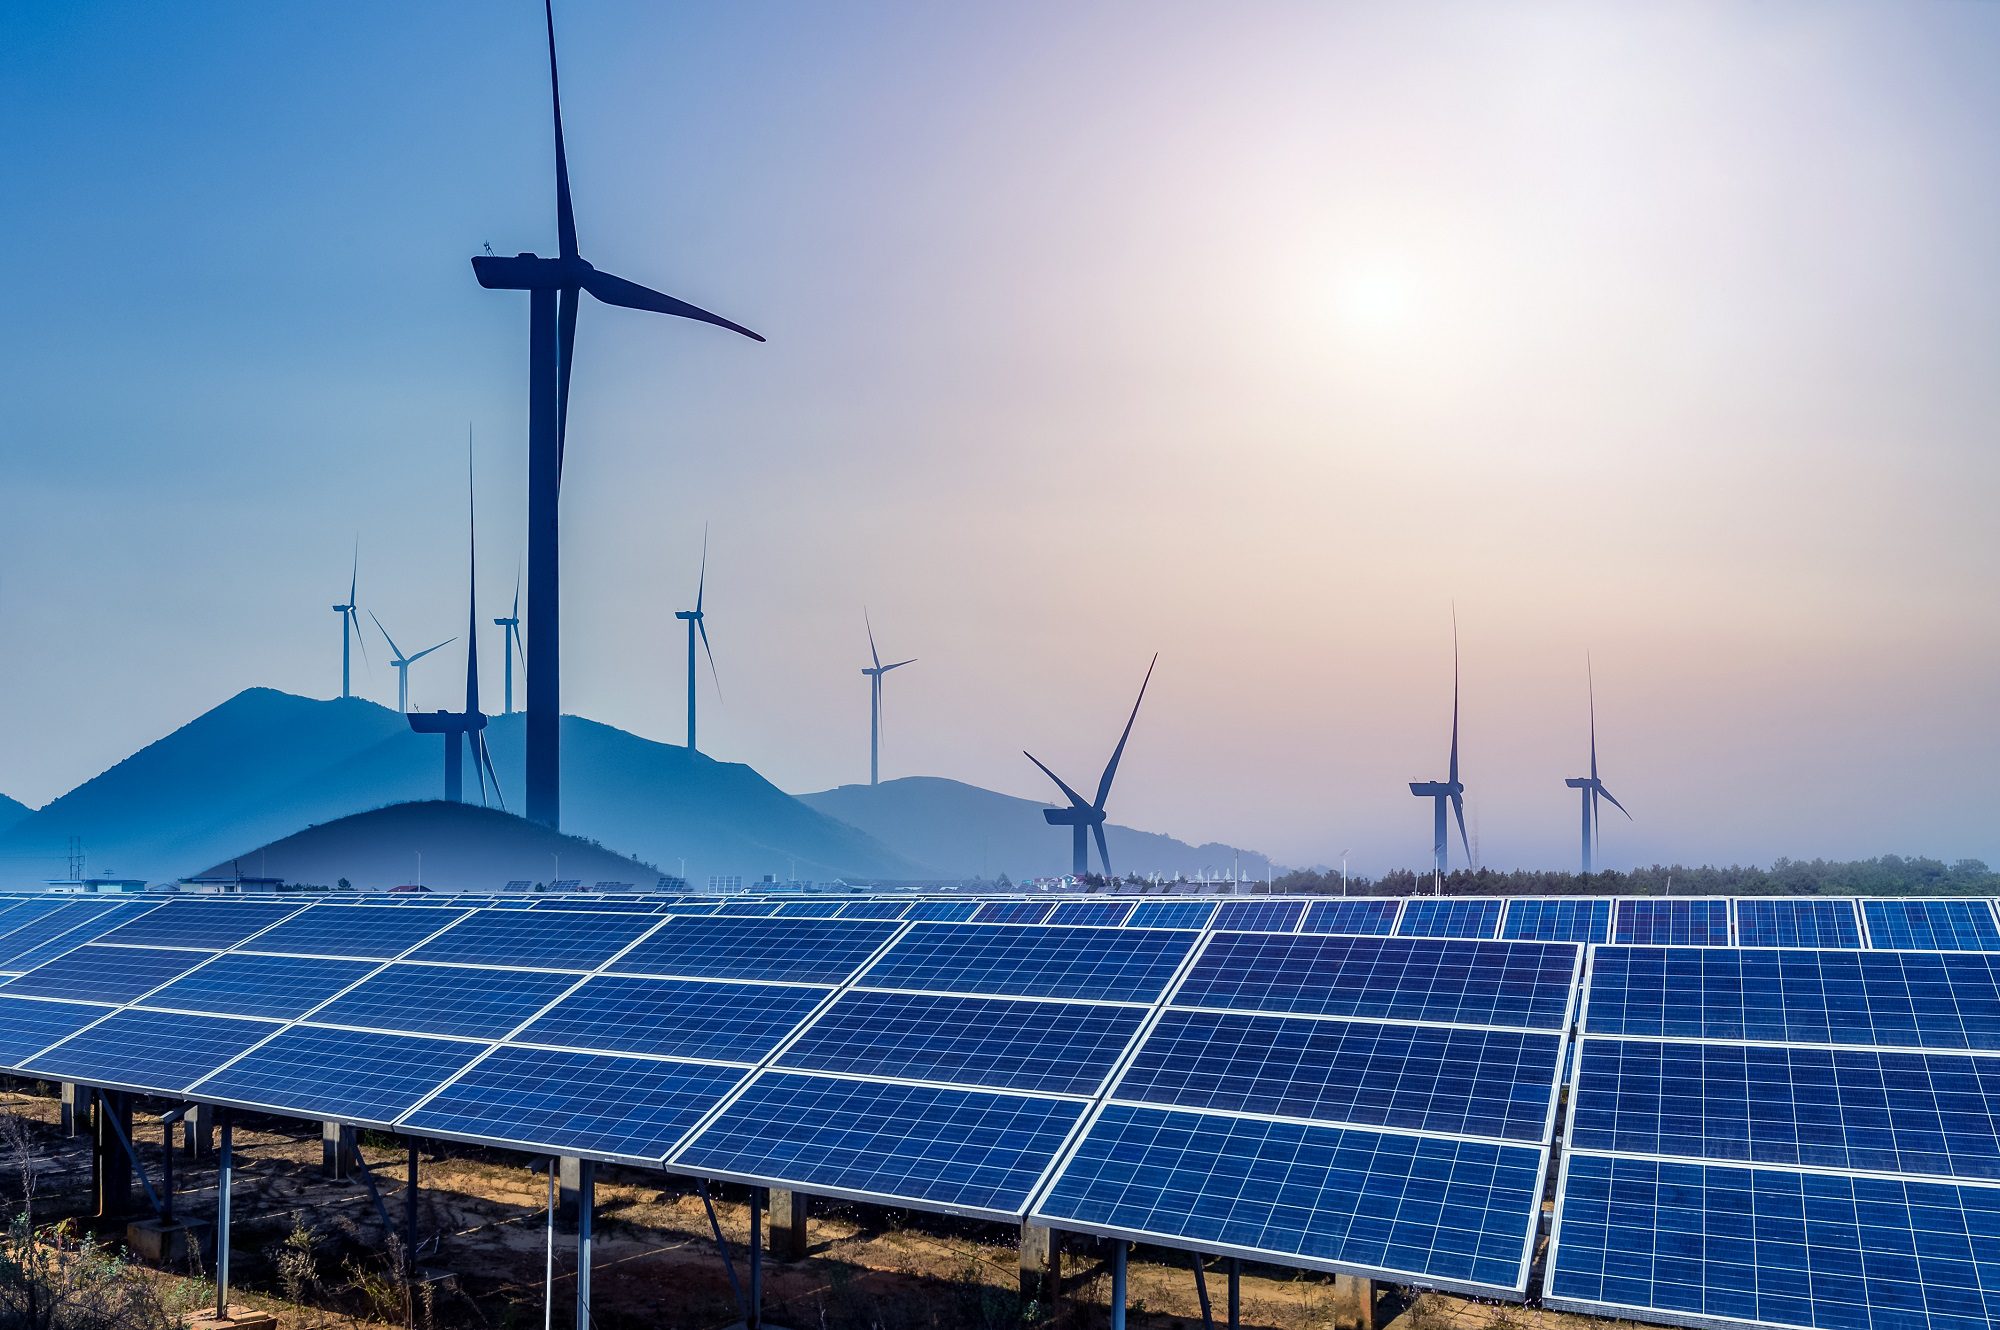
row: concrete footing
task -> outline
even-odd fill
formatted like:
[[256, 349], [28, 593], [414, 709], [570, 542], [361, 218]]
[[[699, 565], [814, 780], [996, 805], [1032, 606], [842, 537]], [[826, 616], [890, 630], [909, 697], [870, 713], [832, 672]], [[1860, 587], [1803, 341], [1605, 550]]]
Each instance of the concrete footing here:
[[1336, 1330], [1377, 1330], [1376, 1310], [1378, 1289], [1375, 1280], [1357, 1276], [1335, 1275], [1333, 1292], [1332, 1324]]
[[1021, 1226], [1019, 1244], [1019, 1286], [1024, 1318], [1046, 1323], [1055, 1317], [1060, 1300], [1062, 1279], [1061, 1265], [1062, 1249], [1061, 1235], [1055, 1230], [1042, 1226], [1025, 1223]]
[[773, 1189], [769, 1192], [768, 1215], [768, 1251], [773, 1259], [790, 1262], [804, 1259], [808, 1249], [808, 1229], [809, 1197], [801, 1192]]
[[125, 1237], [127, 1247], [144, 1263], [163, 1268], [182, 1268], [189, 1265], [191, 1255], [206, 1252], [211, 1225], [200, 1221], [161, 1221], [156, 1219], [135, 1222], [127, 1226]]
[[77, 1083], [63, 1082], [60, 1086], [60, 1132], [64, 1137], [73, 1138], [82, 1134], [89, 1115], [88, 1094]]
[[278, 1330], [278, 1321], [274, 1314], [231, 1303], [225, 1313], [219, 1315], [212, 1309], [195, 1315], [190, 1322], [192, 1330]]
[[344, 1180], [349, 1176], [354, 1153], [357, 1147], [355, 1129], [347, 1124], [327, 1120], [323, 1123], [322, 1144], [322, 1162], [323, 1176], [328, 1180]]

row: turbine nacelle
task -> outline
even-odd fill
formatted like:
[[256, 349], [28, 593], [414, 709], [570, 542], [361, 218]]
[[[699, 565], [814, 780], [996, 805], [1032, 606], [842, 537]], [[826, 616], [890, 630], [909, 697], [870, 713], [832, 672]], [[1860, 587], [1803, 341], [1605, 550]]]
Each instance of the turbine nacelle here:
[[411, 730], [418, 733], [449, 734], [482, 730], [487, 727], [488, 718], [480, 711], [456, 712], [440, 709], [431, 713], [415, 712], [409, 713], [407, 717]]
[[1042, 814], [1049, 825], [1093, 827], [1102, 824], [1108, 815], [1102, 810], [1086, 806], [1078, 807], [1074, 806], [1067, 808], [1043, 808]]
[[1421, 797], [1450, 797], [1462, 795], [1466, 789], [1462, 782], [1448, 781], [1446, 782], [1410, 782], [1409, 787], [1412, 794]]

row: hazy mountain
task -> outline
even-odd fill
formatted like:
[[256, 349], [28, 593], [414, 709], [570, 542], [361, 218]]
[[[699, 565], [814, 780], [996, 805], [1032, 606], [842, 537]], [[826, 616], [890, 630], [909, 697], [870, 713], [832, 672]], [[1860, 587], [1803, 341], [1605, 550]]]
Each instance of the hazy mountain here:
[[[1014, 880], [1067, 873], [1072, 865], [1070, 829], [1050, 826], [1042, 819], [1042, 804], [940, 777], [905, 777], [875, 785], [848, 785], [799, 797], [804, 804], [862, 830], [907, 857], [932, 865], [947, 877], [996, 877], [1003, 872]], [[1228, 873], [1236, 848], [1216, 843], [1193, 846], [1169, 836], [1108, 824], [1105, 831], [1113, 866], [1120, 873]], [[1245, 850], [1240, 852], [1243, 871], [1262, 871], [1265, 859], [1257, 852]]]
[[0, 833], [35, 811], [26, 805], [4, 794], [0, 794]]
[[281, 877], [288, 881], [333, 886], [345, 877], [355, 889], [382, 889], [416, 882], [440, 890], [491, 890], [513, 879], [549, 880], [559, 864], [561, 875], [589, 886], [609, 880], [648, 890], [656, 885], [657, 869], [578, 838], [562, 834], [496, 809], [432, 800], [397, 805], [355, 814], [303, 830], [261, 848], [250, 849], [210, 868], [207, 872]]
[[[0, 862], [60, 861], [70, 835], [82, 837], [93, 870], [158, 879], [190, 874], [305, 828], [387, 805], [437, 798], [442, 792], [442, 740], [411, 733], [400, 714], [364, 700], [310, 700], [265, 688], [241, 693], [0, 832]], [[907, 879], [929, 875], [925, 867], [781, 792], [747, 766], [720, 762], [587, 720], [564, 717], [564, 830], [678, 873], [684, 858], [688, 877], [700, 885], [712, 874]], [[488, 735], [510, 808], [520, 808], [522, 716], [495, 718]], [[538, 863], [522, 863], [500, 879], [549, 877]]]

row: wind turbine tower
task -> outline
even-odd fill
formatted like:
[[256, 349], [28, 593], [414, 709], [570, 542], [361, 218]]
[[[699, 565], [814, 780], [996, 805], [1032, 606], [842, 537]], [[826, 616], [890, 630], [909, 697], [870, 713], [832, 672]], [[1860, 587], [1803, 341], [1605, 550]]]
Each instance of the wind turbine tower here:
[[1589, 745], [1590, 771], [1587, 777], [1567, 778], [1564, 785], [1580, 791], [1581, 815], [1581, 874], [1588, 877], [1593, 871], [1593, 861], [1600, 830], [1600, 810], [1598, 804], [1600, 798], [1609, 802], [1631, 821], [1631, 814], [1605, 787], [1599, 775], [1594, 719], [1594, 675], [1587, 656], [1587, 676], [1589, 692]]
[[378, 617], [371, 611], [371, 617], [392, 652], [391, 663], [398, 673], [399, 712], [409, 712], [409, 699], [408, 678], [410, 665], [456, 639], [449, 639], [405, 657], [381, 623]]
[[520, 596], [520, 584], [518, 574], [511, 615], [493, 619], [493, 625], [503, 627], [504, 714], [513, 715], [514, 675], [515, 658], [521, 653], [519, 604]]
[[1056, 784], [1069, 801], [1069, 807], [1044, 809], [1043, 814], [1048, 824], [1072, 827], [1073, 874], [1080, 878], [1089, 871], [1088, 837], [1094, 837], [1104, 875], [1108, 879], [1112, 874], [1104, 828], [1108, 795], [1157, 660], [1155, 653], [1121, 737], [1102, 774], [1095, 799], [1087, 801], [1037, 758], [1024, 750], [1024, 755]]
[[[350, 592], [346, 603], [332, 605], [332, 609], [341, 616], [342, 628], [342, 687], [341, 698], [345, 700], [351, 698], [351, 654], [353, 645], [359, 638], [356, 589], [358, 577], [358, 544], [357, 540], [350, 577]], [[365, 660], [365, 644], [363, 650]]]
[[863, 667], [861, 673], [870, 680], [871, 702], [870, 735], [870, 786], [879, 784], [879, 743], [881, 726], [882, 678], [886, 673], [914, 662], [916, 658], [911, 658], [885, 665], [881, 661], [872, 633], [872, 625], [864, 608], [864, 621], [867, 626], [872, 662], [872, 667]]
[[487, 783], [490, 778], [495, 799], [505, 806], [484, 733], [489, 719], [480, 709], [477, 666], [476, 553], [476, 518], [470, 469], [468, 465], [469, 562], [468, 593], [468, 639], [465, 700], [463, 712], [438, 711], [409, 714], [406, 718], [413, 732], [443, 735], [445, 798], [453, 802], [464, 802], [463, 759], [469, 750], [480, 787], [482, 807], [487, 803]]
[[579, 254], [562, 127], [552, 5], [545, 0], [553, 115], [558, 257], [548, 259], [526, 251], [513, 257], [482, 255], [471, 258], [477, 280], [485, 289], [530, 291], [530, 376], [528, 493], [528, 655], [526, 749], [526, 816], [553, 828], [560, 824], [559, 565], [558, 506], [579, 295], [586, 291], [602, 303], [706, 322], [763, 342], [759, 334], [696, 306], [595, 268]]
[[705, 526], [696, 605], [692, 611], [675, 611], [675, 617], [687, 623], [687, 750], [691, 753], [697, 751], [696, 734], [697, 705], [696, 690], [696, 666], [695, 645], [698, 632], [703, 650], [707, 653], [717, 693], [719, 697], [719, 680], [705, 628], [704, 608], [707, 531]]
[[1459, 669], [1457, 631], [1454, 612], [1453, 621], [1453, 701], [1448, 777], [1444, 782], [1411, 782], [1409, 788], [1413, 796], [1431, 798], [1434, 806], [1434, 847], [1436, 871], [1440, 877], [1448, 871], [1447, 805], [1455, 816], [1468, 863], [1472, 858], [1466, 828], [1463, 805], [1464, 785], [1460, 779], [1459, 756]]

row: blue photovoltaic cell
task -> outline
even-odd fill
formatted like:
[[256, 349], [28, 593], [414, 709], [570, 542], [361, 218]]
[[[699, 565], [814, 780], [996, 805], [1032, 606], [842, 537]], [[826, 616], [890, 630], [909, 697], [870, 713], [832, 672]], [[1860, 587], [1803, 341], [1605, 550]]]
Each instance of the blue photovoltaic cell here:
[[107, 1006], [44, 1001], [0, 996], [0, 1068], [15, 1070], [37, 1053], [112, 1010]]
[[247, 944], [245, 951], [385, 960], [396, 957], [465, 915], [464, 910], [433, 907], [422, 909], [318, 904], [262, 933]]
[[1306, 909], [1304, 901], [1266, 900], [1234, 900], [1221, 902], [1214, 926], [1219, 930], [1291, 932], [1295, 930], [1303, 917]]
[[1050, 923], [1057, 925], [1119, 926], [1134, 909], [1131, 902], [1101, 901], [1069, 901], [1058, 904], [1049, 919]]
[[1728, 901], [1723, 899], [1641, 899], [1619, 899], [1614, 917], [1612, 941], [1621, 944], [1664, 946], [1703, 946], [1726, 947], [1730, 942]]
[[1859, 948], [1862, 943], [1852, 900], [1838, 899], [1788, 898], [1736, 898], [1738, 945], [1745, 947], [1772, 946], [1821, 948]]
[[225, 953], [143, 999], [146, 1007], [178, 1009], [206, 1013], [284, 1019], [297, 1018], [372, 971], [377, 963], [368, 961]]
[[1139, 902], [1126, 922], [1125, 927], [1176, 929], [1205, 929], [1216, 912], [1215, 903], [1199, 901], [1171, 901], [1156, 900]]
[[117, 944], [187, 947], [213, 950], [230, 947], [301, 909], [300, 905], [221, 900], [175, 900], [101, 936], [101, 941]]
[[299, 1025], [290, 1027], [219, 1073], [188, 1088], [195, 1096], [266, 1108], [294, 1116], [387, 1126], [486, 1049], [489, 1044]]
[[509, 971], [400, 963], [389, 965], [312, 1015], [318, 1023], [485, 1039], [499, 1039], [529, 1019], [577, 982], [573, 975], [540, 971]]
[[1493, 939], [1498, 933], [1505, 902], [1496, 898], [1476, 898], [1418, 897], [1406, 902], [1396, 929], [1398, 935], [1410, 937]]
[[895, 920], [902, 918], [909, 904], [902, 901], [860, 901], [844, 904], [839, 911], [839, 917], [849, 919]]
[[203, 953], [183, 950], [103, 946], [88, 943], [0, 986], [0, 991], [20, 996], [41, 996], [124, 1004], [208, 959]]
[[6, 905], [4, 911], [0, 911], [0, 947], [4, 947], [9, 937], [19, 929], [61, 908], [65, 902], [60, 898], [30, 898], [16, 900]]
[[1026, 900], [1019, 901], [990, 902], [980, 906], [972, 918], [975, 923], [1040, 924], [1052, 913], [1053, 905], [1047, 901]]
[[1197, 961], [1173, 1000], [1181, 1006], [1562, 1030], [1567, 1024], [1578, 944], [1320, 935], [1216, 934]]
[[546, 912], [532, 910], [513, 912], [486, 911], [472, 914], [411, 953], [409, 959], [504, 966], [582, 969], [595, 969], [662, 921], [658, 915], [616, 914], [565, 914], [559, 919], [546, 918]]
[[732, 919], [713, 917], [676, 918], [619, 960], [613, 968], [620, 972], [676, 976], [826, 984], [843, 982], [902, 927], [893, 921], [834, 919]]
[[1353, 899], [1349, 900], [1325, 900], [1312, 903], [1305, 916], [1301, 931], [1313, 933], [1379, 935], [1386, 935], [1393, 932], [1401, 902], [1391, 899]]
[[783, 908], [780, 902], [737, 902], [725, 904], [716, 912], [723, 917], [765, 917], [779, 914]]
[[1595, 952], [1586, 1008], [1586, 1033], [1777, 1042], [2000, 1050], [2000, 957], [1976, 952], [1819, 951], [1604, 947]]
[[79, 903], [65, 905], [13, 931], [0, 941], [0, 969], [24, 970], [82, 944], [135, 918], [142, 907], [119, 907], [108, 904]]
[[1508, 901], [1500, 936], [1507, 939], [1550, 941], [1601, 942], [1608, 941], [1612, 902], [1607, 898], [1521, 898]]
[[618, 1156], [637, 1161], [657, 1162], [744, 1077], [742, 1068], [505, 1046], [471, 1068], [404, 1121], [414, 1131], [445, 1133], [477, 1140], [518, 1143], [550, 1151]]
[[2000, 928], [1996, 928], [1993, 912], [1983, 899], [1931, 899], [1923, 900], [1868, 900], [1862, 901], [1871, 947], [1883, 948], [2000, 951]]
[[118, 1012], [37, 1057], [26, 1067], [27, 1073], [51, 1079], [169, 1094], [178, 1092], [282, 1027], [271, 1022], [133, 1009]]
[[1112, 1103], [1092, 1125], [1034, 1215], [1054, 1225], [1158, 1238], [1203, 1250], [1234, 1249], [1373, 1272], [1404, 1282], [1435, 1282], [1517, 1293], [1525, 1290], [1526, 1258], [1540, 1209], [1542, 1154], [1539, 1148], [1280, 1122]]
[[1663, 1163], [1569, 1154], [1547, 1296], [1564, 1304], [1610, 1309], [1615, 1316], [1647, 1312], [1837, 1330], [1893, 1330], [1901, 1326], [1933, 1330], [1983, 1330], [2000, 1317], [2000, 1188], [1821, 1174], [1709, 1164]]
[[862, 976], [861, 983], [871, 987], [1033, 997], [1060, 997], [1102, 1000], [1149, 1001], [1157, 998], [1199, 936], [1192, 932], [1123, 929], [1111, 934], [1100, 930], [1029, 926], [917, 924]]
[[753, 1063], [761, 1059], [831, 992], [830, 988], [709, 981], [595, 976], [516, 1036], [517, 1042], [561, 1045], [586, 1049]]
[[1173, 1106], [1250, 1112], [1331, 1122], [1540, 1142], [1548, 1132], [1563, 1039], [1560, 1034], [1168, 1010], [1112, 1092], [1115, 1098]]
[[1003, 1089], [1088, 1095], [1097, 1092], [1147, 1014], [1140, 1008], [1039, 1001], [856, 991], [844, 995], [779, 1058], [780, 1066], [886, 1078], [956, 1083]]
[[1972, 1055], [1589, 1039], [1572, 1103], [1571, 1146], [1585, 1150], [1978, 1179], [2000, 1179], [2000, 1060]]
[[901, 917], [914, 921], [943, 922], [965, 922], [972, 919], [979, 907], [975, 902], [927, 901], [911, 904]]
[[728, 1174], [786, 1184], [808, 1191], [836, 1191], [956, 1210], [1020, 1216], [1033, 1191], [1087, 1106], [1076, 1100], [1025, 1097], [985, 1091], [880, 1083], [767, 1071], [675, 1157], [676, 1168], [708, 1176]]
[[824, 901], [797, 901], [784, 903], [778, 910], [780, 917], [834, 917], [844, 908], [842, 902], [835, 900]]

